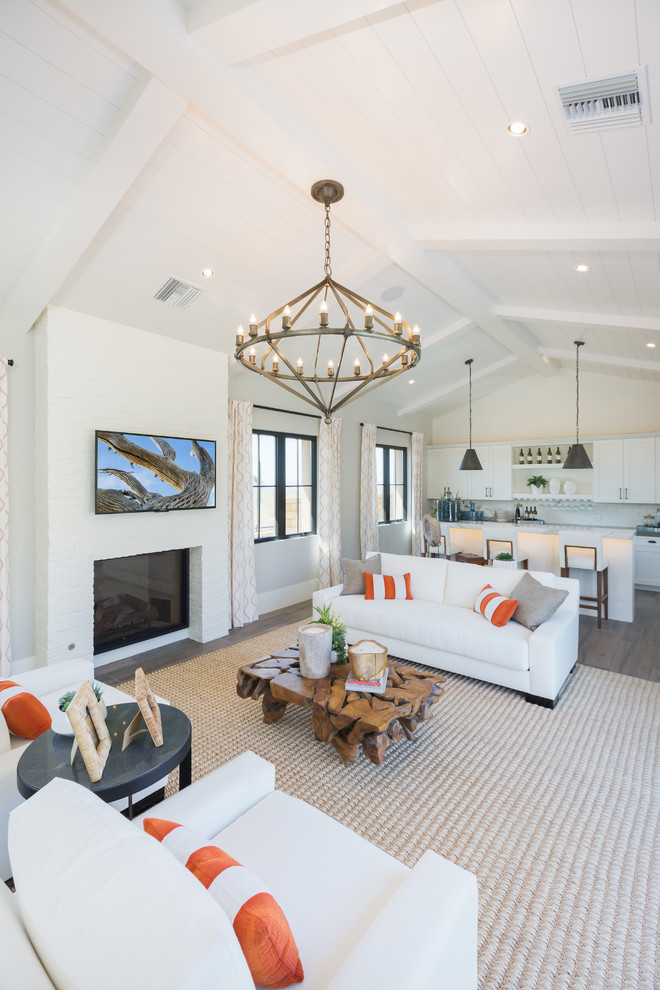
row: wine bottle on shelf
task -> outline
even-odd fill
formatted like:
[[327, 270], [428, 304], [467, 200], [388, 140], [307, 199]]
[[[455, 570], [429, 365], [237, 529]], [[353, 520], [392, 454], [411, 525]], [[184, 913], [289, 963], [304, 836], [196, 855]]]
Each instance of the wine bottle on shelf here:
[[561, 463], [561, 454], [560, 449], [558, 446], [555, 455], [555, 462], [557, 463]]
[[546, 461], [549, 465], [553, 463], [553, 457], [552, 452], [550, 447], [549, 446], [548, 451], [546, 457]]
[[527, 461], [528, 465], [533, 463], [533, 458], [531, 450], [531, 448], [528, 448], [527, 457]]
[[518, 458], [518, 462], [520, 465], [524, 465], [525, 461], [524, 453], [521, 447], [520, 452]]
[[537, 450], [536, 460], [537, 464], [541, 464], [542, 462], [542, 454], [539, 446]]
[[537, 520], [537, 509], [535, 505], [532, 511], [532, 513], [533, 519]]

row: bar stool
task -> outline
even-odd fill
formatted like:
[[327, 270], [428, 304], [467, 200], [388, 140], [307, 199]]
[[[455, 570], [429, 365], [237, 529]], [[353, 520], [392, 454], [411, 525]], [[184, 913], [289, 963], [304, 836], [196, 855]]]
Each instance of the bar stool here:
[[604, 558], [602, 537], [598, 537], [587, 531], [573, 531], [560, 534], [559, 542], [561, 577], [568, 577], [570, 568], [592, 571], [596, 571], [596, 597], [580, 594], [580, 606], [597, 612], [597, 626], [601, 629], [601, 617], [608, 619], [608, 561]]
[[518, 545], [518, 535], [510, 524], [502, 527], [492, 526], [482, 530], [482, 553], [488, 563], [501, 552], [509, 552], [516, 562], [522, 565], [523, 569], [528, 570], [528, 558], [520, 555]]
[[450, 523], [440, 522], [428, 514], [423, 517], [424, 550], [423, 557], [445, 557], [449, 559], [454, 558], [456, 554], [461, 552], [461, 548], [451, 544], [450, 539]]

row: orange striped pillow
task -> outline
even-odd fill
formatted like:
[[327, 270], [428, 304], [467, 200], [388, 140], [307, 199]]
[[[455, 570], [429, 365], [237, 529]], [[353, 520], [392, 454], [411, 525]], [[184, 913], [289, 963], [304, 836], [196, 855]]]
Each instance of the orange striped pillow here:
[[27, 739], [34, 739], [51, 727], [52, 721], [48, 711], [38, 698], [26, 691], [19, 685], [11, 681], [0, 681], [0, 708], [7, 724], [9, 731], [15, 735]]
[[403, 599], [412, 600], [412, 595], [410, 589], [410, 573], [394, 576], [373, 574], [364, 571], [365, 589], [366, 587], [365, 599], [372, 600], [386, 600]]
[[518, 604], [518, 600], [506, 598], [494, 590], [491, 585], [486, 585], [478, 595], [473, 607], [474, 611], [481, 614], [495, 626], [500, 627], [505, 626], [513, 614]]
[[277, 902], [257, 876], [226, 853], [186, 827], [175, 823], [154, 818], [143, 819], [144, 830], [159, 841], [198, 878], [229, 917], [255, 983], [266, 988], [284, 988], [303, 981], [304, 975], [296, 944], [285, 916]]

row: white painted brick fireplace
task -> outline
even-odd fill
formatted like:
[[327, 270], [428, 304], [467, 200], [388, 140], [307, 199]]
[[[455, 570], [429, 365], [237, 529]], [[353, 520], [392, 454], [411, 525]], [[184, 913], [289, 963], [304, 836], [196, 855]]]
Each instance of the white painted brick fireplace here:
[[[36, 564], [35, 651], [38, 666], [93, 653], [93, 564], [95, 560], [190, 547], [189, 637], [202, 643], [228, 633], [227, 500], [227, 355], [64, 309], [49, 308], [36, 327], [35, 353], [36, 409]], [[155, 513], [94, 515], [95, 429], [216, 440], [216, 508]], [[96, 661], [106, 663], [113, 655], [105, 653]]]

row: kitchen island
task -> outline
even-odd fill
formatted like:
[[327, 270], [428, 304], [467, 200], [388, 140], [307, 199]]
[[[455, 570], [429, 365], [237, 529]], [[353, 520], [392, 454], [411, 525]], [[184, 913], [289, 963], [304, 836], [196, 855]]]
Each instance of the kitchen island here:
[[[502, 533], [509, 529], [518, 535], [519, 553], [528, 558], [530, 570], [549, 571], [556, 574], [560, 574], [559, 536], [570, 532], [587, 530], [595, 536], [602, 536], [604, 553], [609, 566], [609, 618], [630, 622], [634, 621], [634, 588], [635, 584], [633, 543], [634, 529], [567, 524], [542, 524], [523, 520], [517, 524], [512, 523], [463, 521], [450, 523], [452, 544], [461, 546], [465, 551], [482, 554], [482, 534], [488, 535], [489, 530]], [[580, 581], [582, 595], [595, 595], [595, 572], [572, 569], [570, 575]], [[582, 614], [593, 615], [592, 610], [582, 610]]]

